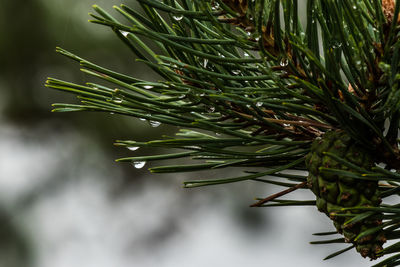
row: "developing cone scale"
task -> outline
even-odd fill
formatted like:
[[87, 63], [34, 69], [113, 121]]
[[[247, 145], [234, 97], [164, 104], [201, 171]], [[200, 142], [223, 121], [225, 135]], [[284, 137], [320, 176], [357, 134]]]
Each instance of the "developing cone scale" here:
[[248, 7], [247, 1], [245, 0], [223, 0], [223, 2], [229, 6], [231, 8], [237, 12], [241, 15], [245, 15]]
[[[394, 15], [395, 11], [395, 0], [382, 0], [382, 7], [383, 13], [387, 19], [390, 24], [393, 20]], [[397, 22], [398, 24], [400, 21], [400, 17], [398, 17]]]
[[373, 157], [345, 133], [341, 131], [329, 131], [320, 139], [315, 140], [306, 159], [306, 164], [309, 171], [308, 184], [310, 188], [316, 196], [317, 208], [331, 218], [338, 232], [344, 235], [345, 240], [354, 244], [358, 252], [364, 257], [375, 259], [379, 256], [378, 253], [382, 250], [382, 246], [386, 239], [379, 231], [357, 239], [358, 235], [365, 231], [373, 228], [382, 224], [381, 214], [376, 214], [360, 221], [346, 224], [352, 217], [339, 216], [345, 214], [354, 215], [363, 211], [351, 210], [343, 211], [342, 208], [348, 208], [360, 206], [367, 207], [378, 207], [381, 201], [379, 196], [378, 183], [375, 181], [356, 179], [346, 176], [333, 175], [322, 171], [321, 167], [326, 168], [343, 170], [352, 172], [353, 170], [336, 161], [323, 152], [329, 152], [361, 168], [368, 170], [374, 165]]

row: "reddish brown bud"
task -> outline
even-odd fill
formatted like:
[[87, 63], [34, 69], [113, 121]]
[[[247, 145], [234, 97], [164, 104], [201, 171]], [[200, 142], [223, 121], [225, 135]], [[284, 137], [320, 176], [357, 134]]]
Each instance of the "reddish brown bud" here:
[[[383, 12], [388, 22], [390, 23], [393, 21], [395, 6], [395, 0], [382, 0], [382, 6]], [[398, 17], [397, 22], [398, 24], [400, 21], [400, 17]]]
[[246, 0], [223, 0], [223, 2], [227, 5], [233, 10], [237, 12], [241, 15], [245, 15], [247, 11], [248, 5]]
[[[352, 93], [350, 94], [355, 94], [355, 90], [353, 88], [351, 84], [349, 84], [348, 88], [348, 92]], [[344, 101], [344, 97], [342, 91], [340, 90], [338, 90], [339, 97], [342, 102]]]

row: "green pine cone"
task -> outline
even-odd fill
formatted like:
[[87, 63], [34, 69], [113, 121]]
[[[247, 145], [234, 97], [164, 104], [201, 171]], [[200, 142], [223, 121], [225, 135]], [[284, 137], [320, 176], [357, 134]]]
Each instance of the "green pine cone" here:
[[376, 259], [386, 239], [383, 234], [379, 231], [361, 238], [355, 239], [359, 234], [367, 230], [382, 224], [381, 214], [376, 214], [361, 221], [353, 224], [345, 224], [352, 217], [337, 216], [337, 214], [355, 214], [360, 213], [354, 210], [346, 211], [340, 210], [344, 208], [360, 206], [378, 207], [381, 201], [379, 195], [378, 182], [356, 179], [348, 177], [324, 173], [319, 169], [321, 167], [351, 171], [348, 167], [336, 161], [323, 152], [329, 152], [362, 168], [369, 170], [374, 166], [374, 161], [372, 155], [355, 142], [344, 131], [331, 131], [326, 133], [323, 137], [314, 141], [311, 148], [311, 152], [307, 155], [306, 164], [309, 171], [308, 184], [310, 188], [316, 196], [316, 204], [319, 211], [323, 212], [332, 219], [338, 232], [344, 235], [345, 240], [354, 244], [358, 252], [364, 257], [369, 257], [372, 259]]

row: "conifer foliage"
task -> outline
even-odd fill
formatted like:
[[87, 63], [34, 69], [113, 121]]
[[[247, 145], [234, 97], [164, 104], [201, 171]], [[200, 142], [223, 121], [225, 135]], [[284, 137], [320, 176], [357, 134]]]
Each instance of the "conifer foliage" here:
[[[175, 136], [144, 142], [120, 140], [115, 143], [133, 150], [140, 147], [166, 148], [166, 154], [122, 158], [117, 161], [134, 163], [135, 167], [142, 167], [144, 162], [183, 158], [194, 161], [188, 164], [160, 165], [149, 169], [154, 173], [189, 172], [225, 168], [239, 168], [244, 172], [236, 177], [220, 177], [183, 182], [187, 188], [247, 181], [283, 186], [287, 188], [252, 205], [258, 207], [295, 205], [300, 206], [313, 205], [330, 217], [335, 231], [315, 234], [327, 237], [316, 244], [344, 243], [345, 248], [327, 257], [333, 257], [354, 248], [364, 257], [375, 259], [388, 254], [392, 254], [373, 266], [396, 266], [400, 264], [400, 210], [396, 202], [400, 192], [400, 158], [399, 141], [400, 105], [399, 72], [400, 64], [399, 18], [400, 1], [388, 0], [136, 0], [135, 9], [125, 5], [115, 6], [115, 16], [95, 5], [91, 22], [109, 27], [141, 62], [161, 77], [159, 81], [145, 81], [127, 74], [135, 71], [128, 70], [123, 74], [95, 64], [61, 48], [56, 51], [80, 63], [83, 72], [99, 80], [81, 85], [52, 78], [47, 79], [46, 87], [77, 94], [80, 104], [54, 104], [54, 112], [83, 111], [103, 111], [148, 120], [153, 127], [162, 123], [180, 127]], [[281, 199], [296, 189], [311, 190], [317, 198], [307, 201]], [[300, 14], [300, 5], [305, 4], [306, 13]], [[343, 236], [329, 239], [330, 234]], [[395, 241], [385, 247], [386, 240]]]

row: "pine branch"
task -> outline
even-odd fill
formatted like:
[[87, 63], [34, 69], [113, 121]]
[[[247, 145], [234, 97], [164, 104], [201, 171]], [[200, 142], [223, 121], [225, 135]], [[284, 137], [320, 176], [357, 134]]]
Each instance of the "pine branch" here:
[[[259, 201], [252, 206], [298, 206], [315, 205], [333, 220], [338, 233], [343, 234], [344, 238], [313, 242], [318, 243], [350, 242], [354, 245], [329, 255], [326, 259], [331, 258], [355, 247], [364, 256], [375, 258], [391, 253], [398, 253], [375, 266], [397, 266], [400, 261], [400, 247], [396, 244], [383, 249], [381, 245], [388, 239], [398, 239], [400, 209], [398, 205], [380, 204], [381, 199], [399, 194], [400, 149], [399, 144], [400, 107], [399, 74], [400, 63], [399, 22], [400, 1], [382, 0], [331, 0], [306, 0], [305, 25], [300, 18], [299, 1], [181, 0], [137, 0], [142, 11], [135, 10], [124, 5], [114, 6], [118, 19], [95, 4], [91, 22], [109, 28], [145, 66], [161, 77], [161, 81], [146, 81], [102, 67], [61, 48], [56, 48], [57, 52], [79, 63], [84, 73], [99, 80], [82, 85], [51, 78], [46, 81], [47, 87], [77, 95], [81, 104], [53, 104], [55, 112], [85, 111], [108, 112], [147, 120], [155, 127], [162, 123], [183, 127], [175, 136], [165, 136], [161, 139], [142, 142], [131, 140], [119, 140], [115, 144], [135, 151], [141, 147], [163, 147], [168, 153], [157, 155], [124, 157], [116, 161], [131, 162], [137, 167], [142, 167], [145, 161], [184, 159], [187, 164], [163, 165], [150, 168], [152, 173], [189, 172], [233, 167], [243, 169], [246, 174], [226, 178], [200, 179], [184, 182], [184, 187], [196, 187], [246, 181], [251, 181], [287, 187], [287, 189]], [[282, 200], [276, 198], [306, 186], [316, 195], [316, 201]], [[307, 176], [288, 174], [286, 171], [309, 171]], [[254, 166], [262, 171], [253, 171]]]

